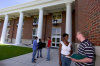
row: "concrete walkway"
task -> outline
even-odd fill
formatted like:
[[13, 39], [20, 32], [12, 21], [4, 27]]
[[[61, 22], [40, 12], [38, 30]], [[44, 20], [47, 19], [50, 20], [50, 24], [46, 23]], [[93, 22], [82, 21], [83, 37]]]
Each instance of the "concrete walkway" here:
[[[32, 53], [30, 53], [23, 55], [11, 58], [4, 60], [0, 61], [0, 66], [59, 66], [59, 60], [58, 53], [58, 49], [52, 49], [50, 50], [50, 54], [51, 60], [50, 61], [46, 61], [46, 58], [47, 52], [46, 48], [43, 48], [43, 53], [42, 51], [43, 55], [43, 58], [36, 58], [36, 63], [32, 63], [31, 61], [32, 57]], [[75, 63], [73, 62], [72, 61], [71, 66], [75, 66]]]

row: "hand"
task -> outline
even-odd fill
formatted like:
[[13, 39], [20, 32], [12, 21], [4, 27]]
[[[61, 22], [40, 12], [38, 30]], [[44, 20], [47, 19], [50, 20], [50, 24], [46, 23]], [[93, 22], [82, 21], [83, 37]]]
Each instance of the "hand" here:
[[71, 58], [72, 61], [77, 62], [78, 62], [78, 60], [73, 58]]
[[67, 55], [70, 56], [71, 56], [71, 54]]
[[62, 66], [62, 62], [60, 61], [59, 60], [59, 65]]
[[49, 49], [49, 47], [46, 48]]

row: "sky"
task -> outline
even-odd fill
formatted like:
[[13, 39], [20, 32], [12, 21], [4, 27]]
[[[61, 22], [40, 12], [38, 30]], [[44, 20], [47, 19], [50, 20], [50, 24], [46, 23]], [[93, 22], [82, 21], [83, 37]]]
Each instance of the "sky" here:
[[12, 6], [24, 3], [29, 2], [34, 0], [0, 0], [0, 9]]

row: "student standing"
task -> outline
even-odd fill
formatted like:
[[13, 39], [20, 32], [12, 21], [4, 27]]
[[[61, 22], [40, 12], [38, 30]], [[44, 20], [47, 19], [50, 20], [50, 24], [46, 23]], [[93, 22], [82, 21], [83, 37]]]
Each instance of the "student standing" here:
[[37, 58], [39, 58], [39, 53], [40, 55], [40, 57], [43, 58], [42, 56], [42, 52], [43, 44], [41, 41], [41, 39], [39, 39], [38, 47]]
[[71, 62], [71, 59], [66, 57], [67, 56], [71, 56], [73, 52], [71, 46], [72, 48], [72, 46], [70, 42], [68, 42], [68, 39], [69, 35], [65, 33], [63, 35], [64, 41], [61, 41], [59, 47], [59, 65], [62, 66], [70, 66]]
[[36, 63], [35, 58], [38, 45], [37, 41], [38, 37], [35, 37], [35, 40], [33, 42], [33, 50], [32, 61], [34, 63]]
[[76, 62], [76, 66], [94, 66], [94, 60], [93, 62], [94, 56], [94, 51], [95, 53], [93, 45], [85, 38], [86, 36], [85, 32], [81, 31], [78, 31], [77, 34], [77, 36], [76, 36], [79, 41], [80, 41], [80, 45], [78, 49], [78, 54], [88, 56], [86, 58], [78, 60], [76, 59], [71, 58], [72, 61]]
[[47, 39], [48, 40], [47, 51], [47, 61], [50, 61], [50, 53], [51, 41], [49, 36]]

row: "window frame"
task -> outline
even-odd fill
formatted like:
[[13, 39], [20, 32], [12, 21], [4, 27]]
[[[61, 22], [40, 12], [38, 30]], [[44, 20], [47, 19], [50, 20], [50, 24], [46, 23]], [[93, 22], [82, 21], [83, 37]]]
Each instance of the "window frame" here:
[[57, 15], [61, 15], [61, 22], [56, 22], [58, 23], [62, 23], [62, 13], [60, 12], [58, 13], [53, 13], [52, 18], [52, 24], [53, 22], [53, 16], [56, 15], [56, 19], [57, 19]]

